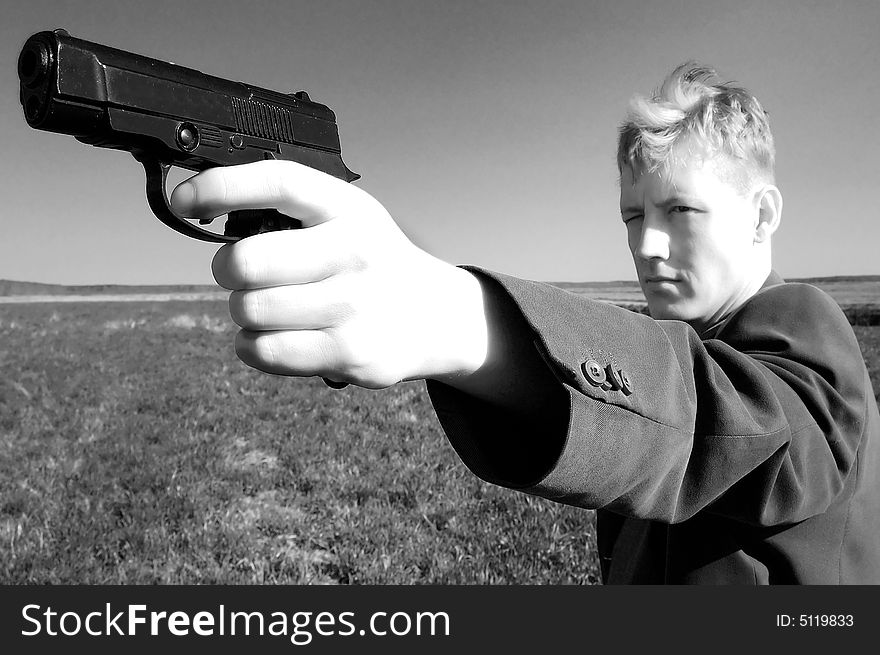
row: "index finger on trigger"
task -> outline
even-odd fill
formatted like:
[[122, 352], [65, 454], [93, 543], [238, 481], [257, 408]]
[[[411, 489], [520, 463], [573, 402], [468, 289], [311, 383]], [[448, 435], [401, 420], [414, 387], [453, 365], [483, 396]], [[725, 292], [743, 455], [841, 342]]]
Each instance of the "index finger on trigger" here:
[[171, 196], [171, 204], [180, 214], [193, 218], [210, 219], [236, 210], [273, 208], [300, 220], [306, 225], [313, 225], [333, 218], [345, 204], [345, 199], [352, 187], [347, 183], [304, 165], [289, 161], [268, 160], [234, 166], [212, 168], [201, 172], [176, 187]]

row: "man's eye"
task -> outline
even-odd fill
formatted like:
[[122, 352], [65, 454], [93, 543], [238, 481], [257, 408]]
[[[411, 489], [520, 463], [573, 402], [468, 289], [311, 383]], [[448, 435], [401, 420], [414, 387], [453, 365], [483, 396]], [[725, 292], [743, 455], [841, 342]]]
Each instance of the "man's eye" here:
[[643, 218], [643, 214], [633, 214], [635, 215], [625, 216], [624, 215], [623, 220], [624, 224], [626, 224], [634, 220], [640, 219]]
[[692, 207], [682, 205], [672, 206], [670, 210], [672, 213], [688, 213], [693, 211]]

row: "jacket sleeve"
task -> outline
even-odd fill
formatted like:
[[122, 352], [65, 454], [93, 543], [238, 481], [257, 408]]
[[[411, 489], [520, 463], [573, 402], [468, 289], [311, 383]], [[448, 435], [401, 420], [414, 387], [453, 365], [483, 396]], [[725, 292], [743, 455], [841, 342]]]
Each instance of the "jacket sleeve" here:
[[630, 517], [675, 523], [704, 510], [758, 526], [797, 522], [826, 510], [853, 468], [864, 425], [870, 384], [858, 344], [844, 315], [829, 296], [809, 285], [785, 284], [762, 291], [731, 317], [716, 338], [703, 341], [686, 322], [655, 320], [606, 303], [591, 300], [548, 285], [469, 268], [475, 274], [489, 280], [517, 306], [537, 348], [568, 397], [568, 417], [536, 416], [530, 421], [517, 420], [450, 387], [429, 380], [428, 391], [445, 432], [464, 463], [478, 476], [493, 483], [586, 508], [605, 508]]

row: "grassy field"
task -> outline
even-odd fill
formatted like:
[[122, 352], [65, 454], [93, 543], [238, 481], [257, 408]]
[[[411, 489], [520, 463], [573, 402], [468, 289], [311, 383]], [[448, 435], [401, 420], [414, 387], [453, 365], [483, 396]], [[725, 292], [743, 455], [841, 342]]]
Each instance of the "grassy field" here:
[[5, 304], [0, 314], [0, 583], [573, 583], [597, 583], [593, 514], [483, 484], [463, 467], [442, 434], [422, 384], [410, 383], [377, 393], [355, 388], [333, 392], [319, 381], [277, 378], [252, 371], [235, 360], [231, 345], [234, 331], [224, 302]]
[[[413, 584], [428, 583], [593, 584], [598, 582], [593, 514], [487, 485], [464, 469], [442, 434], [422, 384], [408, 383], [379, 393], [355, 388], [333, 392], [319, 381], [277, 378], [252, 371], [234, 359], [231, 345], [234, 331], [224, 302], [41, 303], [0, 305], [0, 583], [166, 583]], [[876, 389], [880, 389], [880, 327], [856, 326]]]

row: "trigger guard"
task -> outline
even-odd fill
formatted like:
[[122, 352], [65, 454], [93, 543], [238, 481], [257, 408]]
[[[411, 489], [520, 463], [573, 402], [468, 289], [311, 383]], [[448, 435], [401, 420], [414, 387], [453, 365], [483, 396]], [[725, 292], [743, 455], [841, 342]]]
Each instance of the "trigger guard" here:
[[144, 167], [146, 176], [146, 194], [149, 205], [156, 217], [168, 227], [186, 236], [203, 241], [217, 243], [228, 243], [238, 241], [242, 237], [224, 235], [200, 228], [185, 218], [176, 213], [172, 208], [166, 193], [167, 175], [172, 165], [161, 161], [156, 157], [145, 154], [139, 155], [134, 156]]

